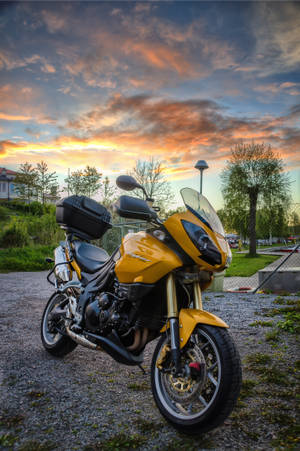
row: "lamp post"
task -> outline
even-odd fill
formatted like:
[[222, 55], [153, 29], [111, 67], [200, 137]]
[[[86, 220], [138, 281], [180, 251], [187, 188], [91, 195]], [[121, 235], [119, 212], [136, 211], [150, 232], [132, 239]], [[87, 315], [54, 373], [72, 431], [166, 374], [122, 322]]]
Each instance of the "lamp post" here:
[[200, 171], [200, 194], [202, 194], [202, 185], [203, 175], [203, 171], [209, 167], [206, 161], [204, 160], [198, 160], [198, 161], [194, 167]]

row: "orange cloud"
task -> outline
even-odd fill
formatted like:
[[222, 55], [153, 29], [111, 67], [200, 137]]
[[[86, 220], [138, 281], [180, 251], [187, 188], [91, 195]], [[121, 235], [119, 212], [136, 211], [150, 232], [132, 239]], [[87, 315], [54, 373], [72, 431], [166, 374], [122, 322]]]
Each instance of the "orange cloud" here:
[[13, 121], [25, 121], [32, 120], [32, 117], [28, 116], [16, 115], [11, 115], [0, 112], [0, 120]]
[[172, 71], [173, 70], [179, 74], [180, 76], [187, 75], [191, 76], [195, 73], [193, 69], [193, 64], [188, 61], [184, 55], [175, 49], [171, 49], [166, 46], [160, 44], [146, 43], [138, 43], [129, 41], [125, 46], [123, 46], [125, 53], [135, 53], [141, 57], [149, 66], [162, 70]]
[[121, 95], [114, 95], [107, 103], [67, 124], [66, 133], [46, 142], [31, 143], [27, 141], [21, 142], [2, 142], [2, 152], [7, 161], [16, 162], [29, 160], [37, 162], [43, 158], [53, 165], [67, 167], [80, 167], [90, 161], [104, 170], [120, 169], [127, 170], [134, 166], [136, 159], [146, 159], [153, 154], [166, 163], [168, 176], [172, 179], [186, 178], [198, 159], [213, 161], [215, 166], [220, 167], [229, 156], [231, 148], [243, 140], [270, 143], [275, 150], [279, 149], [288, 164], [299, 165], [299, 157], [300, 133], [298, 128], [290, 125], [290, 121], [299, 109], [295, 105], [286, 116], [275, 118], [271, 116], [252, 119], [231, 116], [215, 102], [204, 100], [194, 100], [178, 101], [152, 98], [148, 96], [125, 97]]

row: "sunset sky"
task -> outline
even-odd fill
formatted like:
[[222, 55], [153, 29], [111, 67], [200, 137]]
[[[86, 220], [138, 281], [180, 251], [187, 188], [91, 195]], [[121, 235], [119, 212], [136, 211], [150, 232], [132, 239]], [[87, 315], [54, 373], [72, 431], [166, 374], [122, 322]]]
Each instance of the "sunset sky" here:
[[199, 187], [199, 172], [193, 167], [199, 158], [206, 160], [210, 168], [204, 172], [204, 193], [218, 209], [222, 203], [219, 176], [232, 147], [239, 142], [263, 142], [272, 146], [283, 158], [292, 180], [293, 202], [300, 201], [300, 3], [278, 2], [116, 2], [0, 2], [0, 165], [15, 170], [20, 163], [46, 161], [51, 169], [57, 172], [62, 183], [68, 169], [75, 170], [91, 164], [113, 180], [119, 173], [125, 173], [133, 167], [137, 159], [147, 159], [152, 156], [164, 161], [167, 176], [175, 192], [184, 186]]

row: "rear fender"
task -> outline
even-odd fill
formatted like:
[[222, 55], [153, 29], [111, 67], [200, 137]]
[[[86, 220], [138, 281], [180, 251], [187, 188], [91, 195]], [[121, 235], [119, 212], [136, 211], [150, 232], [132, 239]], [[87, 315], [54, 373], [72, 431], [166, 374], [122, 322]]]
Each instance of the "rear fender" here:
[[[179, 330], [180, 344], [180, 348], [183, 348], [188, 341], [191, 335], [197, 324], [204, 324], [218, 327], [227, 328], [229, 327], [224, 321], [213, 314], [202, 310], [192, 309], [181, 309], [179, 315]], [[161, 330], [162, 333], [166, 330], [165, 326]], [[169, 324], [166, 325], [169, 327]]]

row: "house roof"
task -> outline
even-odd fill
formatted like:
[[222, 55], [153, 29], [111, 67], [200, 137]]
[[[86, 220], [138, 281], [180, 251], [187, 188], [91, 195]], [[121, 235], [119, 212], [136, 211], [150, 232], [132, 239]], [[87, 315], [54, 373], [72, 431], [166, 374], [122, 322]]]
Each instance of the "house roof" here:
[[3, 172], [3, 171], [5, 172], [6, 170], [6, 174], [9, 175], [17, 175], [17, 172], [1, 167], [0, 168], [0, 176]]

